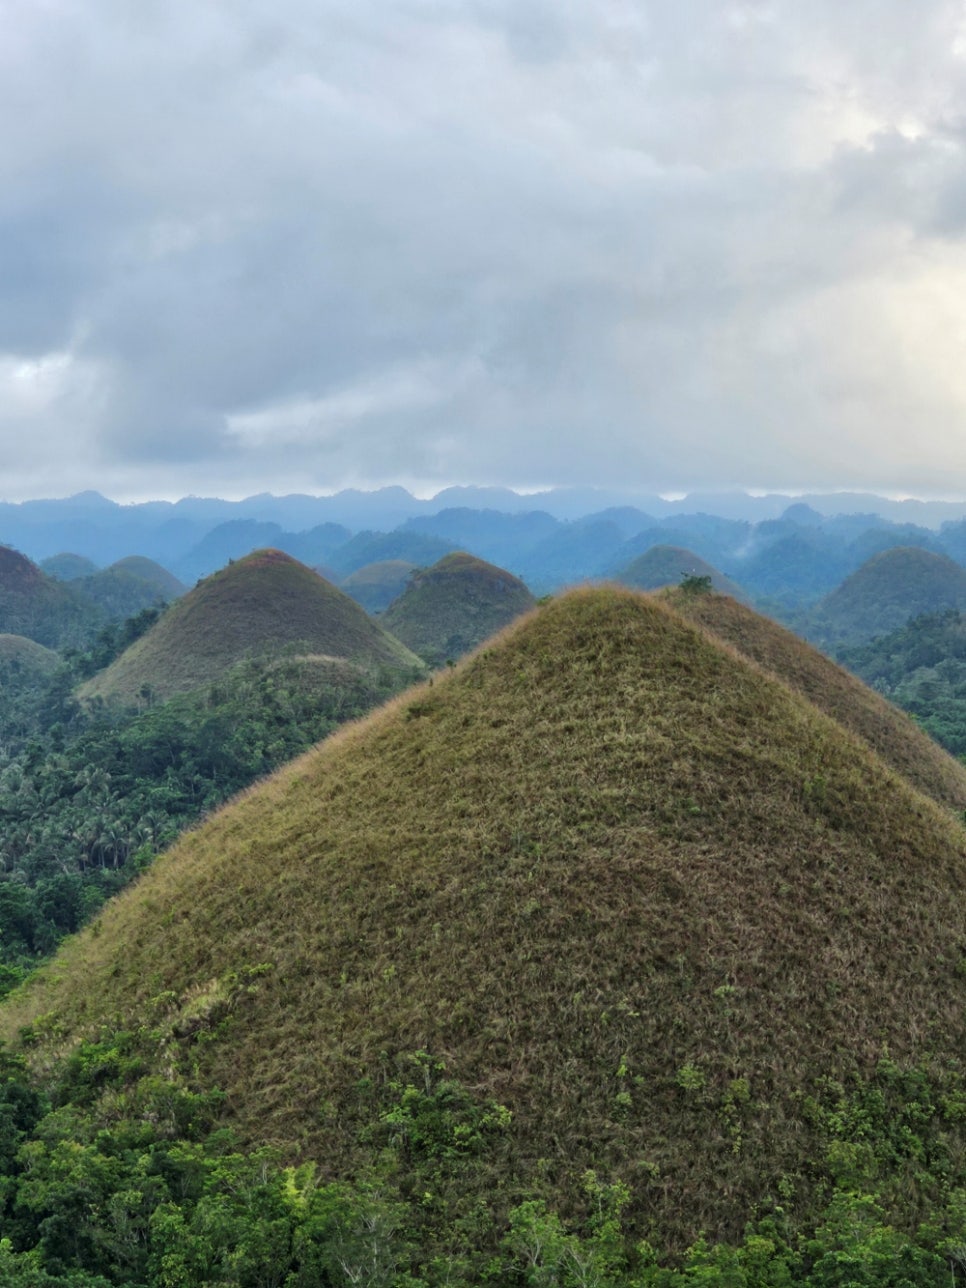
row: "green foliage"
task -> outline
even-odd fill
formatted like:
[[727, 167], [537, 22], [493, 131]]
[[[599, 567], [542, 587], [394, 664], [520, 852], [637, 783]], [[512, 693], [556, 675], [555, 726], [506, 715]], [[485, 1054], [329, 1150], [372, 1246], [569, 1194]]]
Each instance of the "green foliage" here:
[[371, 1133], [375, 1139], [384, 1141], [399, 1153], [402, 1163], [410, 1169], [426, 1161], [449, 1161], [479, 1153], [489, 1133], [507, 1131], [512, 1116], [504, 1106], [493, 1103], [481, 1105], [456, 1081], [445, 1077], [445, 1065], [422, 1050], [408, 1058], [409, 1075], [419, 1081], [394, 1079], [389, 1082], [386, 1095], [393, 1103], [379, 1114], [379, 1128]]
[[292, 657], [242, 663], [203, 691], [156, 703], [146, 691], [137, 710], [79, 707], [70, 694], [74, 678], [104, 664], [144, 634], [157, 619], [158, 611], [150, 608], [123, 625], [105, 627], [86, 654], [76, 654], [33, 688], [0, 692], [0, 996], [21, 981], [24, 967], [49, 954], [63, 935], [78, 930], [108, 898], [141, 872], [152, 857], [198, 817], [397, 691], [411, 677], [386, 667], [369, 672], [315, 665]]
[[[956, 1285], [961, 1267], [966, 1194], [961, 1191], [954, 1221], [959, 1240], [942, 1235], [935, 1223], [905, 1234], [887, 1219], [882, 1195], [868, 1186], [833, 1183], [817, 1220], [795, 1233], [781, 1210], [748, 1222], [742, 1237], [729, 1242], [699, 1238], [676, 1259], [630, 1237], [624, 1218], [633, 1196], [631, 1187], [588, 1169], [581, 1178], [581, 1212], [565, 1216], [544, 1198], [526, 1192], [502, 1216], [488, 1211], [470, 1228], [457, 1212], [429, 1203], [421, 1187], [388, 1177], [382, 1165], [351, 1180], [325, 1180], [313, 1160], [293, 1166], [271, 1151], [241, 1152], [227, 1132], [214, 1130], [211, 1113], [183, 1113], [171, 1131], [170, 1100], [193, 1100], [184, 1085], [140, 1078], [129, 1059], [133, 1035], [105, 1033], [77, 1055], [75, 1069], [97, 1070], [95, 1099], [90, 1078], [59, 1085], [54, 1109], [16, 1061], [6, 1060], [0, 1122], [17, 1127], [0, 1154], [0, 1283], [8, 1288], [191, 1288], [208, 1284], [238, 1288], [467, 1288], [476, 1284], [516, 1288], [935, 1288]], [[417, 1081], [389, 1083], [398, 1111], [382, 1110], [372, 1132], [400, 1129], [413, 1159], [447, 1160], [459, 1172], [475, 1165], [474, 1149], [487, 1148], [485, 1131], [468, 1151], [454, 1129], [471, 1122], [480, 1128], [492, 1110], [482, 1106], [432, 1056], [420, 1051], [405, 1062]], [[886, 1086], [907, 1118], [917, 1118], [916, 1104], [939, 1099], [921, 1071], [909, 1080], [886, 1062], [873, 1082], [856, 1085], [850, 1095], [830, 1087], [826, 1121], [838, 1140], [864, 1138], [875, 1154], [890, 1155], [873, 1123], [884, 1124], [888, 1107], [877, 1099]]]
[[952, 753], [960, 757], [966, 756], [966, 615], [958, 611], [951, 611], [919, 617], [900, 629], [860, 646], [840, 650], [840, 661], [872, 687], [911, 714], [923, 728]]
[[712, 589], [712, 579], [710, 575], [702, 575], [688, 574], [682, 578], [679, 588], [684, 595], [694, 597], [711, 594]]

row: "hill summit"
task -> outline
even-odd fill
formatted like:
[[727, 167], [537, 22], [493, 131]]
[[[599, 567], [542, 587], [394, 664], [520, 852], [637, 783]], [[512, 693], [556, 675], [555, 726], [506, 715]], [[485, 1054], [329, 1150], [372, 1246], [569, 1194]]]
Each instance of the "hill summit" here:
[[388, 608], [381, 619], [384, 625], [416, 653], [432, 665], [437, 665], [466, 653], [536, 604], [534, 597], [523, 582], [505, 570], [465, 552], [455, 552], [445, 556], [429, 568], [412, 574], [406, 589]]
[[174, 604], [149, 631], [121, 654], [109, 667], [82, 686], [79, 696], [132, 701], [146, 685], [160, 699], [213, 682], [245, 657], [279, 652], [286, 647], [367, 667], [420, 668], [419, 660], [371, 619], [352, 600], [295, 559], [276, 549], [259, 550], [210, 576]]
[[[737, 1235], [753, 1211], [796, 1223], [821, 1209], [831, 1166], [866, 1166], [861, 1124], [893, 1111], [874, 1079], [944, 1076], [966, 1049], [965, 835], [958, 821], [882, 761], [866, 742], [758, 664], [679, 614], [668, 600], [605, 588], [572, 593], [543, 607], [456, 668], [331, 738], [185, 837], [0, 1010], [2, 1037], [33, 1024], [27, 1055], [43, 1065], [107, 1026], [140, 1035], [142, 1065], [194, 1087], [222, 1087], [227, 1115], [248, 1143], [271, 1143], [337, 1177], [396, 1162], [405, 1177], [450, 1101], [435, 1101], [428, 1061], [440, 1061], [469, 1097], [506, 1108], [494, 1145], [444, 1180], [445, 1201], [477, 1215], [505, 1210], [511, 1196], [536, 1192], [564, 1211], [580, 1202], [586, 1169], [629, 1186], [631, 1229], [670, 1245]], [[918, 1221], [918, 1158], [897, 1139], [880, 1187], [899, 1224]], [[935, 1093], [933, 1117], [944, 1147], [961, 1158], [966, 1141], [957, 1099]]]

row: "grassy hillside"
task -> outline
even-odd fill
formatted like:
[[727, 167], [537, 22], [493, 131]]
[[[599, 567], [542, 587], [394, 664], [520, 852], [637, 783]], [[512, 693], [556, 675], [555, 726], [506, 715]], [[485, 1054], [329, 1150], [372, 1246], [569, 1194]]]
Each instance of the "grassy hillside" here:
[[14, 670], [20, 668], [42, 674], [49, 674], [59, 665], [59, 658], [55, 651], [48, 649], [25, 637], [11, 634], [2, 634], [0, 638], [0, 666]]
[[966, 610], [966, 569], [945, 555], [913, 547], [897, 547], [872, 557], [816, 606], [810, 635], [831, 647], [861, 642], [897, 629], [913, 618], [950, 609]]
[[686, 577], [709, 578], [713, 589], [718, 592], [739, 599], [745, 599], [744, 593], [738, 585], [722, 574], [712, 565], [688, 549], [671, 545], [657, 545], [642, 554], [615, 574], [615, 580], [630, 587], [643, 590], [653, 590], [668, 586], [676, 586]]
[[805, 698], [863, 740], [891, 766], [917, 788], [952, 809], [966, 809], [966, 767], [947, 753], [894, 705], [786, 629], [729, 598], [717, 595], [690, 595], [672, 592], [672, 603], [683, 614], [795, 689]]
[[[673, 1244], [738, 1235], [753, 1212], [793, 1228], [823, 1209], [831, 1180], [874, 1174], [891, 1220], [914, 1227], [926, 1202], [922, 1148], [952, 1186], [964, 1183], [963, 1100], [942, 1089], [966, 1051], [965, 835], [959, 824], [829, 715], [660, 599], [608, 589], [574, 593], [542, 608], [465, 663], [313, 750], [188, 835], [0, 1011], [4, 1038], [31, 1024], [29, 1059], [48, 1070], [84, 1035], [126, 1028], [129, 1067], [162, 1071], [169, 1082], [225, 1089], [224, 1113], [249, 1142], [275, 1142], [292, 1158], [315, 1158], [327, 1177], [370, 1169], [402, 1186], [415, 1182], [426, 1222], [441, 1212], [473, 1241], [524, 1193], [546, 1196], [564, 1214], [586, 1203], [586, 1169], [630, 1187], [629, 1230]], [[462, 1100], [435, 1080], [437, 1059], [464, 1089]], [[493, 1100], [510, 1111], [495, 1127], [483, 1108]]]
[[381, 622], [411, 649], [432, 665], [439, 665], [464, 654], [535, 605], [534, 598], [523, 582], [504, 570], [464, 552], [446, 555], [430, 568], [413, 574], [404, 592], [383, 614]]
[[265, 550], [247, 556], [208, 578], [169, 609], [149, 632], [136, 641], [110, 666], [81, 687], [80, 697], [133, 701], [146, 686], [157, 698], [188, 691], [218, 679], [229, 667], [247, 656], [281, 652], [286, 647], [302, 653], [319, 654], [372, 666], [419, 669], [418, 660], [369, 618], [357, 604], [303, 565], [279, 551]]

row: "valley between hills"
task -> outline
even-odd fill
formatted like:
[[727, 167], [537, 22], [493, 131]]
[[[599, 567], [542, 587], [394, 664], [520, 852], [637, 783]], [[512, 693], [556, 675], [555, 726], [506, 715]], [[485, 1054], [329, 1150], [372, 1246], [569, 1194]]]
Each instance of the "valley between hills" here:
[[511, 1285], [649, 1288], [951, 1285], [966, 1277], [966, 527], [962, 514], [821, 507], [821, 499], [738, 514], [612, 506], [577, 514], [525, 507], [410, 506], [396, 490], [387, 498], [254, 498], [249, 510], [120, 508], [93, 496], [0, 509], [0, 741], [0, 1283], [15, 1288], [115, 1288]]

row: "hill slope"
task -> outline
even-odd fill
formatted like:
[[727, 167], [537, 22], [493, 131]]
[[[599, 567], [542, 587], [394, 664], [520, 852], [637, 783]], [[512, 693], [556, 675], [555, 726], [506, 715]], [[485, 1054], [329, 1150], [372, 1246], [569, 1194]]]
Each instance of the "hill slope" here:
[[405, 591], [389, 607], [381, 618], [382, 623], [418, 655], [435, 666], [467, 652], [535, 605], [535, 599], [523, 582], [504, 570], [464, 552], [458, 552], [444, 557], [431, 567], [413, 574]]
[[[464, 1191], [469, 1211], [499, 1209], [507, 1196], [536, 1190], [564, 1207], [579, 1202], [584, 1169], [629, 1183], [633, 1230], [680, 1243], [738, 1233], [752, 1210], [781, 1202], [787, 1221], [815, 1212], [830, 1138], [822, 1114], [872, 1078], [886, 1049], [894, 1068], [958, 1060], [966, 1046], [963, 900], [966, 895], [966, 836], [955, 821], [803, 697], [654, 598], [604, 588], [554, 601], [458, 668], [310, 752], [184, 839], [0, 1011], [2, 1036], [34, 1023], [32, 1059], [44, 1064], [102, 1025], [140, 1030], [146, 1059], [171, 1079], [224, 1088], [231, 1117], [247, 1141], [272, 1141], [336, 1174], [349, 1174], [384, 1151], [386, 1131], [407, 1132], [398, 1096], [410, 1052], [428, 1051], [481, 1100], [493, 1097], [513, 1114], [496, 1150], [447, 1178], [447, 1203]], [[916, 1223], [917, 1162], [898, 1145], [886, 1171], [900, 1222]], [[948, 1149], [965, 1147], [962, 1121], [938, 1111]]]
[[61, 663], [57, 653], [25, 637], [12, 634], [0, 634], [0, 688], [5, 692], [35, 685], [51, 675]]
[[864, 741], [892, 767], [916, 787], [950, 809], [966, 810], [966, 767], [947, 753], [898, 708], [785, 628], [727, 597], [715, 595], [690, 596], [672, 592], [672, 601], [677, 610], [773, 674]]
[[92, 632], [100, 618], [99, 611], [76, 594], [72, 588], [48, 576], [24, 555], [8, 546], [0, 546], [0, 632], [22, 635], [51, 648], [82, 643]]
[[132, 701], [146, 684], [158, 698], [188, 691], [219, 678], [228, 668], [246, 656], [280, 651], [289, 645], [303, 652], [349, 660], [365, 666], [419, 667], [418, 659], [367, 617], [357, 604], [303, 565], [279, 551], [265, 550], [247, 556], [208, 578], [170, 608], [158, 622], [108, 667], [81, 687], [80, 696]]
[[872, 557], [816, 606], [811, 635], [832, 646], [863, 641], [898, 629], [912, 618], [949, 609], [966, 610], [966, 570], [947, 556], [915, 547], [897, 547]]

